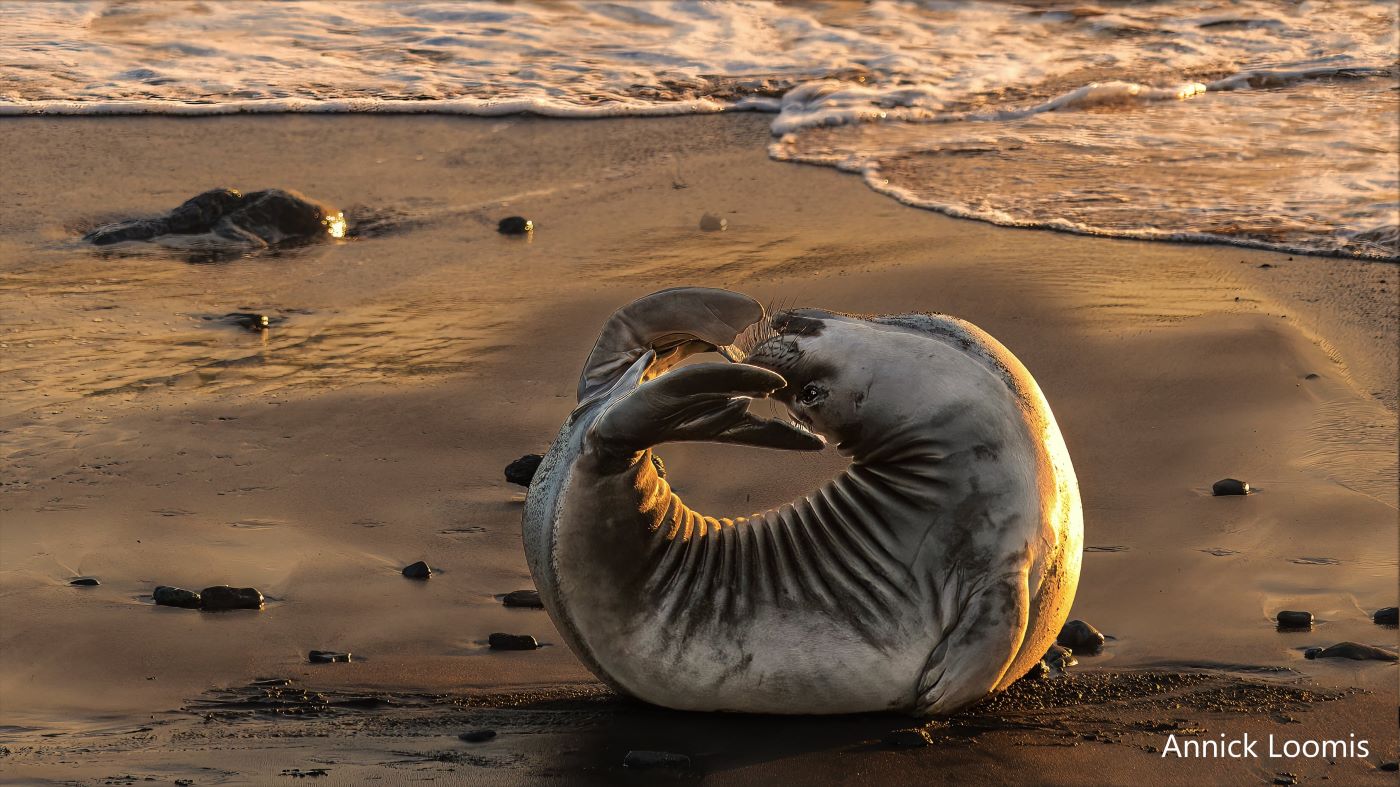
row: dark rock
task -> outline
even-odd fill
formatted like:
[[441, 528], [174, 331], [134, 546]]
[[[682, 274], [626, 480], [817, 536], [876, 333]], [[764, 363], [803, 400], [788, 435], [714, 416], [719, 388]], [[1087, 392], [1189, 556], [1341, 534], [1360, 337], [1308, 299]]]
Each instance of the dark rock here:
[[1105, 641], [1104, 635], [1091, 625], [1081, 620], [1070, 620], [1062, 629], [1057, 638], [1057, 643], [1069, 649], [1074, 653], [1093, 655], [1101, 652]]
[[77, 577], [70, 580], [69, 584], [72, 586], [85, 587], [99, 586], [101, 584], [98, 579], [91, 577]]
[[235, 189], [215, 189], [195, 196], [164, 216], [126, 221], [99, 227], [82, 238], [97, 246], [129, 241], [150, 241], [166, 235], [208, 235], [239, 247], [260, 247], [344, 236], [345, 226], [343, 214], [334, 208], [314, 201], [294, 191], [271, 189], [242, 194]]
[[1400, 763], [1392, 761], [1383, 763], [1379, 766], [1379, 770], [1389, 772], [1395, 772], [1400, 769]]
[[1212, 493], [1216, 496], [1246, 495], [1250, 493], [1250, 487], [1248, 483], [1232, 478], [1227, 478], [1215, 482], [1212, 487]]
[[488, 639], [489, 648], [493, 650], [533, 650], [538, 648], [539, 644], [532, 635], [519, 635], [500, 633], [491, 633]]
[[895, 730], [888, 733], [883, 737], [882, 741], [886, 746], [894, 748], [915, 748], [927, 746], [933, 743], [928, 731], [923, 728], [916, 727]]
[[519, 590], [511, 592], [505, 595], [502, 600], [503, 605], [507, 607], [532, 608], [538, 609], [544, 607], [537, 590], [530, 589], [528, 590]]
[[534, 222], [520, 216], [510, 216], [500, 220], [498, 224], [498, 233], [509, 235], [524, 235], [532, 232], [534, 228]]
[[727, 220], [723, 218], [715, 216], [706, 212], [700, 219], [699, 226], [702, 231], [721, 231], [727, 228]]
[[461, 733], [458, 738], [466, 742], [476, 743], [488, 741], [496, 737], [497, 733], [493, 730], [487, 729], [482, 729], [478, 730], [473, 730]]
[[1070, 667], [1076, 666], [1078, 662], [1071, 649], [1058, 644], [1052, 644], [1043, 658], [1043, 663], [1052, 670], [1062, 673]]
[[1395, 662], [1398, 658], [1396, 654], [1381, 648], [1347, 641], [1324, 648], [1310, 648], [1305, 653], [1305, 657], [1309, 659], [1330, 658], [1341, 658], [1353, 660], [1373, 660]]
[[1308, 630], [1312, 628], [1314, 619], [1312, 613], [1307, 611], [1286, 611], [1277, 612], [1277, 627], [1281, 630]]
[[538, 454], [527, 454], [512, 462], [505, 469], [505, 479], [510, 483], [528, 487], [542, 462], [543, 456]]
[[1263, 269], [1269, 269], [1275, 267], [1271, 264], [1267, 263], [1263, 263], [1256, 267]]
[[351, 653], [345, 652], [338, 652], [313, 650], [309, 652], [308, 659], [310, 663], [347, 663], [352, 662], [353, 658]]
[[664, 463], [660, 457], [653, 452], [651, 455], [651, 460], [654, 468], [659, 478], [665, 479], [667, 476], [667, 472]]
[[200, 592], [202, 603], [201, 608], [206, 611], [221, 611], [243, 609], [261, 609], [264, 605], [264, 598], [260, 591], [253, 588], [235, 588], [225, 585], [208, 587]]
[[433, 574], [432, 570], [426, 562], [422, 561], [418, 561], [403, 568], [402, 573], [404, 577], [415, 579], [427, 579]]
[[1380, 625], [1400, 625], [1400, 608], [1394, 607], [1387, 607], [1376, 611], [1373, 615], [1373, 623]]
[[1313, 380], [1321, 378], [1317, 373], [1310, 373], [1304, 376], [1304, 380]]
[[169, 586], [157, 586], [152, 593], [155, 604], [160, 605], [192, 609], [200, 608], [202, 604], [201, 594], [181, 588]]
[[1027, 673], [1017, 680], [1042, 680], [1051, 677], [1052, 671], [1044, 659], [1035, 663]]
[[233, 312], [225, 315], [223, 320], [253, 332], [259, 332], [267, 330], [271, 327], [273, 318], [266, 314], [246, 312]]
[[1273, 780], [1273, 785], [1295, 785], [1298, 783], [1295, 775], [1291, 773], [1279, 773]]
[[640, 769], [686, 769], [690, 767], [691, 760], [689, 756], [667, 752], [636, 750], [627, 752], [623, 760], [623, 766], [627, 768]]

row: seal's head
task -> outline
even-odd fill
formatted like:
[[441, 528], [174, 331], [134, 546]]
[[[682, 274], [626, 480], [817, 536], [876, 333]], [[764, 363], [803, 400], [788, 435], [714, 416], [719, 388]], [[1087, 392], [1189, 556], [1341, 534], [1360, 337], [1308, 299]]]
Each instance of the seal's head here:
[[989, 402], [1005, 400], [1003, 369], [978, 349], [969, 328], [944, 320], [925, 319], [918, 316], [865, 317], [812, 309], [778, 311], [757, 327], [746, 343], [750, 348], [746, 362], [781, 374], [788, 384], [771, 396], [785, 405], [797, 421], [837, 446], [841, 453], [858, 458], [890, 453], [927, 437], [935, 425], [946, 424], [949, 418], [986, 410]]

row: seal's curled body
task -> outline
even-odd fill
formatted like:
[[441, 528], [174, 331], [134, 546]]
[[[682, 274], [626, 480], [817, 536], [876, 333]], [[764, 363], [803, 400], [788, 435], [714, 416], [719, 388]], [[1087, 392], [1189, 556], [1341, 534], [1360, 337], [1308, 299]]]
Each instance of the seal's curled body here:
[[[625, 694], [671, 708], [776, 713], [843, 713], [884, 710], [949, 713], [1005, 686], [1028, 670], [1048, 648], [1067, 616], [1079, 575], [1083, 520], [1074, 473], [1050, 409], [1028, 371], [997, 341], [968, 323], [938, 314], [859, 318], [814, 310], [782, 311], [769, 319], [751, 298], [720, 290], [685, 288], [655, 293], [614, 314], [585, 365], [577, 406], [540, 467], [527, 497], [524, 526], [527, 557], [546, 608], [573, 650], [594, 673]], [[817, 450], [831, 440], [852, 462], [847, 470], [810, 495], [773, 510], [734, 519], [709, 517], [688, 508], [655, 471], [648, 452], [657, 443], [705, 439], [792, 450]], [[797, 423], [765, 420], [747, 412], [750, 399], [770, 396], [786, 405]], [[737, 362], [672, 366], [692, 353], [714, 350]], [[748, 353], [730, 345], [746, 332]]]

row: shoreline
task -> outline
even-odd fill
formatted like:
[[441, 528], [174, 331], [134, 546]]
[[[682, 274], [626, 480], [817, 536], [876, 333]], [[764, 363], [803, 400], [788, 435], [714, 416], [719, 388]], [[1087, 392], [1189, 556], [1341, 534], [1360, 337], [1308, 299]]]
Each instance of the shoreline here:
[[[69, 183], [63, 193], [27, 188], [0, 198], [0, 293], [17, 304], [5, 352], [17, 405], [1, 418], [7, 480], [0, 493], [0, 588], [11, 611], [0, 645], [6, 724], [35, 729], [7, 735], [8, 765], [36, 778], [75, 772], [56, 761], [89, 742], [94, 721], [113, 729], [187, 704], [212, 688], [278, 676], [317, 691], [446, 694], [592, 684], [540, 612], [501, 609], [495, 596], [530, 585], [519, 543], [520, 488], [503, 483], [500, 469], [520, 454], [543, 451], [571, 404], [575, 374], [604, 316], [633, 297], [677, 283], [728, 286], [779, 306], [808, 304], [855, 312], [944, 311], [972, 320], [1009, 346], [1036, 376], [1065, 432], [1084, 493], [1088, 547], [1075, 613], [1116, 637], [1104, 656], [1082, 658], [1078, 673], [1173, 668], [1245, 681], [1256, 666], [1283, 667], [1309, 686], [1369, 691], [1299, 712], [1298, 734], [1322, 735], [1337, 718], [1364, 729], [1382, 725], [1395, 705], [1394, 665], [1304, 661], [1302, 647], [1350, 639], [1394, 646], [1394, 633], [1362, 617], [1395, 601], [1394, 304], [1383, 301], [1379, 278], [1394, 292], [1395, 265], [1215, 247], [1094, 238], [964, 221], [898, 204], [832, 169], [788, 166], [765, 156], [762, 117], [727, 114], [656, 120], [567, 121], [407, 117], [32, 119], [0, 122], [0, 149], [26, 151], [5, 164], [21, 183]], [[382, 235], [206, 267], [162, 253], [100, 257], [67, 242], [80, 223], [165, 211], [193, 193], [216, 186], [293, 188], [384, 222]], [[676, 446], [661, 450], [688, 503], [719, 514], [776, 504], [811, 489], [841, 463], [830, 452], [797, 460], [723, 446]], [[152, 607], [146, 595], [155, 583], [197, 588], [222, 582], [260, 587], [270, 600], [264, 612], [216, 615]], [[1048, 749], [997, 737], [990, 750], [1044, 764], [1105, 762], [1110, 744]], [[263, 337], [213, 325], [201, 317], [246, 307], [284, 310], [288, 322]], [[492, 779], [520, 781], [559, 765], [525, 743], [507, 745]], [[485, 652], [486, 633], [525, 627], [552, 646], [520, 657]], [[876, 752], [860, 739], [846, 743], [878, 769], [945, 767], [934, 755]], [[129, 729], [110, 741], [133, 771], [166, 759]], [[1310, 635], [1278, 634], [1268, 622], [1275, 610], [1311, 608], [1322, 621]], [[529, 241], [496, 235], [495, 219], [519, 211], [540, 224]], [[1251, 481], [1262, 492], [1236, 500], [1209, 497], [1210, 483], [1228, 475]], [[775, 777], [776, 749], [731, 767], [738, 781]], [[1249, 716], [1182, 711], [1210, 733], [1240, 730]], [[443, 767], [472, 769], [471, 753], [436, 729], [413, 745], [463, 752]], [[305, 665], [309, 648], [352, 650], [367, 660], [349, 665]], [[404, 581], [398, 568], [421, 558], [444, 570], [426, 584]], [[815, 773], [849, 755], [805, 749], [790, 756]], [[335, 723], [328, 746], [354, 761], [353, 722]], [[228, 757], [209, 741], [179, 754], [183, 765]], [[704, 212], [728, 219], [724, 233], [697, 229]], [[77, 573], [100, 576], [99, 588], [66, 587]], [[57, 626], [71, 635], [56, 643], [39, 635]], [[1141, 750], [1143, 776], [1163, 776]], [[567, 723], [548, 739], [567, 745]]]

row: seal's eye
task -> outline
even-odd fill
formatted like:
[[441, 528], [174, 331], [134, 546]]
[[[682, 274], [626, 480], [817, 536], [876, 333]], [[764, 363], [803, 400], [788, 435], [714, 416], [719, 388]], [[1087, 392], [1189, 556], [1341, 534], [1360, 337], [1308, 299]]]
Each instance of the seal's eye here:
[[799, 402], [805, 405], [809, 405], [814, 404], [825, 397], [825, 391], [817, 385], [809, 383], [801, 391], [798, 398]]

